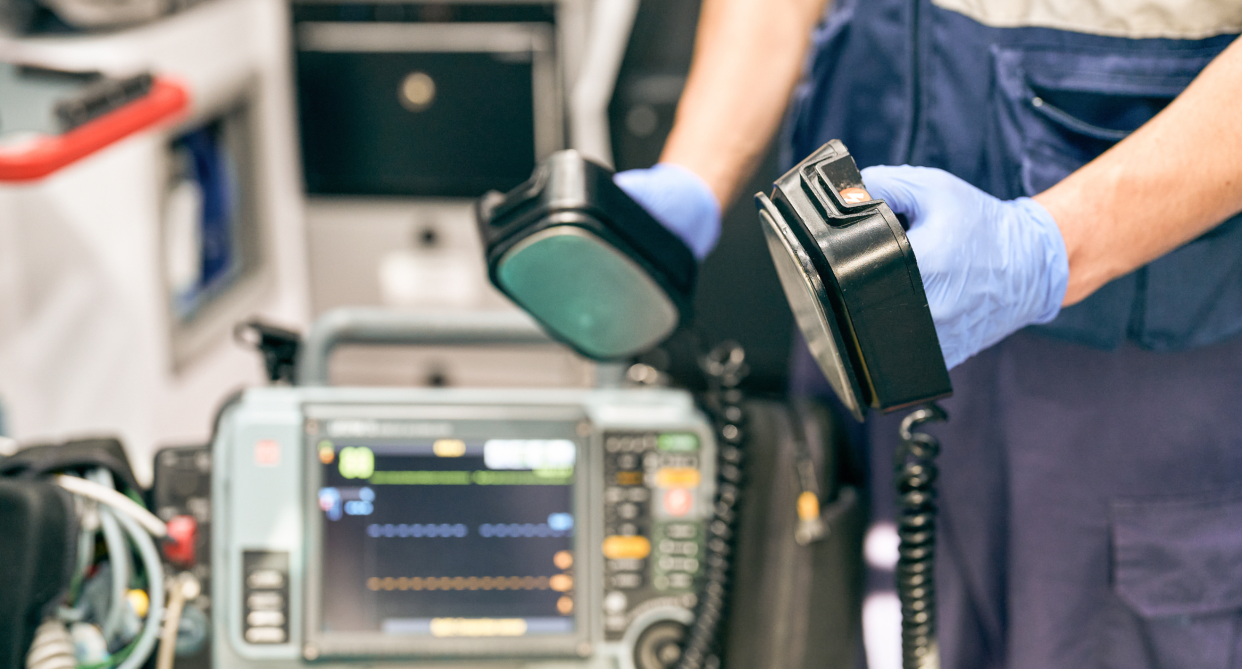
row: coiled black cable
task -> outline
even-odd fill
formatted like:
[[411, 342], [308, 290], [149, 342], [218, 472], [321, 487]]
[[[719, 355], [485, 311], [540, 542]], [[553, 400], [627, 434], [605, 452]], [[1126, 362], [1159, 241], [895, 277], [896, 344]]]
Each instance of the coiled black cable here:
[[705, 407], [712, 417], [719, 440], [717, 455], [718, 484], [713, 516], [707, 527], [704, 561], [705, 566], [693, 619], [688, 628], [680, 656], [674, 666], [678, 669], [714, 669], [720, 665], [718, 642], [722, 623], [727, 613], [728, 600], [735, 532], [738, 516], [736, 509], [741, 493], [745, 435], [745, 413], [743, 409], [743, 394], [739, 387], [747, 372], [744, 352], [740, 345], [726, 341], [702, 358], [708, 384]]
[[895, 483], [898, 495], [898, 514], [899, 558], [896, 570], [897, 588], [902, 610], [902, 669], [935, 669], [939, 667], [939, 655], [936, 634], [936, 620], [934, 576], [936, 522], [937, 507], [935, 486], [938, 472], [935, 463], [940, 447], [938, 440], [924, 432], [914, 431], [921, 424], [947, 420], [947, 413], [934, 403], [913, 412], [902, 421], [900, 428], [901, 443], [895, 455]]

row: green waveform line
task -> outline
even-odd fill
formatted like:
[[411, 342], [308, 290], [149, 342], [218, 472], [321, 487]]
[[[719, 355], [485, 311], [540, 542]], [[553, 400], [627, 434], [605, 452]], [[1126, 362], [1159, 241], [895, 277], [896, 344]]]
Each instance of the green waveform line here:
[[368, 481], [374, 485], [469, 485], [471, 481], [471, 472], [467, 471], [375, 471]]
[[375, 471], [368, 481], [373, 485], [561, 485], [571, 485], [573, 477], [572, 470], [566, 469], [554, 470], [512, 471], [481, 470], [475, 471]]

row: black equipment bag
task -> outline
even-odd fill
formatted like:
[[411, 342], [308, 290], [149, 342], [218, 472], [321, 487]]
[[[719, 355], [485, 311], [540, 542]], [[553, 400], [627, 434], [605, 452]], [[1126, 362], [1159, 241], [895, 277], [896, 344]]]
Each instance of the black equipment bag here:
[[[838, 418], [827, 408], [811, 401], [780, 402], [754, 399], [746, 404], [748, 438], [743, 493], [739, 522], [729, 620], [722, 640], [724, 666], [746, 669], [854, 669], [861, 653], [861, 602], [865, 572], [861, 561], [867, 511], [860, 486], [864, 471], [849, 447]], [[818, 493], [820, 536], [799, 542], [799, 498], [807, 492]]]

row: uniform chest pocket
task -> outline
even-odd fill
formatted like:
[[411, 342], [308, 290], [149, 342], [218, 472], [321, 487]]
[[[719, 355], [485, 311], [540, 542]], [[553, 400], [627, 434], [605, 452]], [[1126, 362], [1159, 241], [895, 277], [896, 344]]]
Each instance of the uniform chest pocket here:
[[1009, 177], [1003, 191], [1010, 197], [1033, 195], [1046, 189], [1118, 142], [1158, 113], [1192, 81], [1220, 50], [1215, 47], [1156, 54], [1147, 49], [1133, 53], [1109, 51], [1082, 51], [992, 46], [995, 75], [994, 98], [996, 113], [989, 149], [991, 156]]
[[1242, 660], [1234, 658], [1242, 628], [1242, 490], [1203, 496], [1162, 500], [1115, 501], [1112, 506], [1112, 586], [1134, 615], [1134, 623], [1145, 638], [1151, 666], [1229, 669]]
[[[1229, 41], [1214, 39], [1197, 42], [1172, 42], [1157, 40], [1122, 40], [1109, 50], [993, 45], [991, 49], [994, 79], [986, 151], [993, 193], [1009, 198], [1034, 195], [1057, 183], [1147, 122], [1175, 98]], [[1115, 348], [1128, 339], [1151, 349], [1174, 350], [1216, 342], [1242, 331], [1242, 217], [1237, 217], [1138, 271], [1112, 281], [1083, 302], [1063, 310], [1055, 321], [1035, 328], [1053, 336], [1101, 348]]]

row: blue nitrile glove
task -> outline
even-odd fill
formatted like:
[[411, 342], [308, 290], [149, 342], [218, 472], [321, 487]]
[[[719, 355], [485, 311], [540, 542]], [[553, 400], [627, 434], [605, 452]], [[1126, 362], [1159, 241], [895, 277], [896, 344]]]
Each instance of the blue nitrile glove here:
[[945, 171], [933, 168], [876, 166], [862, 170], [864, 184], [873, 198], [886, 200], [894, 212], [906, 215], [911, 225], [907, 236], [915, 253], [946, 364], [953, 367], [1027, 325], [1048, 322], [1057, 316], [1067, 288], [1068, 258], [1064, 240], [1051, 214], [1040, 204], [1027, 197], [1001, 201]]
[[614, 182], [658, 221], [685, 242], [698, 260], [702, 261], [715, 246], [720, 235], [721, 221], [720, 205], [708, 185], [697, 175], [687, 168], [671, 163], [660, 163], [651, 168], [630, 170], [614, 175]]

